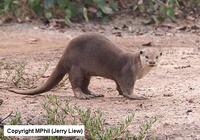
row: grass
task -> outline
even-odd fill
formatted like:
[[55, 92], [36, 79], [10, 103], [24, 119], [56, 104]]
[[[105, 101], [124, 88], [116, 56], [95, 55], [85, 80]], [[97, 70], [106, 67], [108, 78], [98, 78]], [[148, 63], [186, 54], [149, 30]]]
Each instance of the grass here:
[[[144, 123], [140, 128], [140, 130], [138, 134], [133, 134], [128, 131], [128, 127], [132, 124], [134, 116], [134, 113], [131, 114], [127, 116], [125, 120], [121, 121], [120, 125], [116, 126], [109, 127], [105, 122], [105, 119], [103, 118], [103, 114], [101, 111], [97, 110], [91, 110], [90, 108], [84, 109], [78, 106], [74, 105], [70, 105], [69, 101], [68, 100], [64, 102], [64, 106], [61, 102], [56, 96], [47, 96], [47, 99], [43, 107], [45, 109], [48, 120], [47, 119], [47, 124], [55, 125], [63, 124], [61, 125], [68, 124], [81, 124], [85, 125], [85, 139], [96, 140], [96, 139], [105, 140], [125, 139], [140, 140], [144, 140], [147, 136], [148, 133], [152, 126], [156, 121], [158, 119], [154, 118], [149, 121]], [[59, 140], [63, 138], [57, 137], [49, 137], [49, 140]]]
[[26, 73], [25, 74], [25, 69], [26, 63], [20, 63], [15, 67], [14, 72], [14, 74], [12, 78], [12, 82], [16, 87], [20, 87], [21, 85], [28, 84], [24, 82], [27, 80], [25, 79], [24, 76]]
[[8, 83], [10, 88], [11, 87], [13, 86], [16, 87], [23, 87], [25, 85], [30, 85], [29, 80], [27, 80], [27, 78], [28, 74], [25, 72], [25, 68], [27, 64], [24, 62], [15, 62], [15, 64], [11, 64], [9, 63], [3, 62], [1, 67], [2, 73], [4, 72], [3, 76], [4, 82]]
[[[43, 105], [43, 109], [44, 109], [46, 113], [45, 114], [47, 119], [45, 123], [43, 124], [58, 125], [78, 125], [83, 124], [85, 127], [85, 138], [83, 139], [96, 140], [113, 140], [120, 139], [141, 140], [145, 140], [149, 131], [157, 120], [158, 119], [154, 118], [149, 121], [148, 121], [141, 125], [140, 129], [138, 134], [131, 133], [128, 129], [129, 127], [133, 122], [134, 117], [134, 113], [129, 114], [124, 120], [122, 120], [120, 124], [115, 126], [109, 126], [105, 122], [105, 120], [103, 116], [104, 114], [99, 110], [93, 110], [89, 108], [85, 109], [75, 105], [71, 105], [69, 100], [61, 101], [56, 96], [48, 95], [45, 102]], [[15, 115], [8, 124], [16, 125], [17, 124], [21, 124], [21, 115], [20, 113], [16, 113]], [[12, 138], [3, 136], [3, 129], [0, 129], [0, 140], [12, 140], [10, 139]], [[48, 137], [48, 140], [61, 140], [64, 138], [62, 137]], [[74, 137], [70, 138], [73, 139], [77, 139]], [[82, 139], [84, 138], [79, 138]]]
[[14, 75], [12, 77], [12, 84], [16, 87], [20, 88], [24, 87], [29, 88], [37, 87], [35, 86], [36, 82], [37, 81], [43, 76], [48, 69], [49, 68], [49, 64], [47, 63], [43, 65], [43, 69], [42, 67], [39, 72], [36, 74], [32, 75], [28, 74], [25, 70], [25, 68], [27, 64], [23, 62], [22, 63], [18, 63], [15, 68], [14, 71]]
[[[14, 116], [11, 118], [10, 122], [7, 123], [10, 125], [14, 125], [21, 124], [21, 114], [18, 112], [16, 112]], [[4, 136], [4, 132], [2, 128], [0, 128], [0, 140], [13, 140], [11, 139], [13, 138], [9, 137]], [[7, 118], [6, 116], [6, 119], [10, 117], [12, 114], [11, 112]], [[1, 124], [3, 122], [1, 121], [0, 121]]]
[[[39, 67], [39, 71], [36, 73], [31, 74], [27, 72], [26, 67], [27, 67], [27, 63], [25, 62], [15, 62], [15, 64], [6, 63], [2, 63], [3, 64], [0, 68], [0, 69], [4, 74], [1, 75], [3, 76], [2, 78], [5, 83], [8, 83], [8, 87], [26, 88], [32, 88], [36, 87], [36, 84], [41, 77], [45, 74], [49, 67], [49, 65], [50, 64], [46, 63], [40, 68]], [[1, 61], [0, 63], [1, 64]]]

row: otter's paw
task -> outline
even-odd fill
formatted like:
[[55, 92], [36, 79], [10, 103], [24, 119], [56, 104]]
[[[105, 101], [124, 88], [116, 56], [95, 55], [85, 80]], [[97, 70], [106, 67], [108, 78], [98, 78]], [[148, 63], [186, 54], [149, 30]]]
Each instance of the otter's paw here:
[[88, 95], [89, 95], [93, 98], [100, 97], [104, 97], [104, 95], [102, 94], [97, 94], [91, 91], [88, 91]]
[[146, 100], [150, 98], [148, 98], [143, 96], [135, 95], [123, 95], [126, 97], [133, 100]]

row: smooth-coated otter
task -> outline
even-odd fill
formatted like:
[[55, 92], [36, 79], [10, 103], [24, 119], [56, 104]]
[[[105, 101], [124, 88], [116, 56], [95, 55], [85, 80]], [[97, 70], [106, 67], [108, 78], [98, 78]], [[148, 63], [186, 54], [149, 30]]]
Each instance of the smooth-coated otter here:
[[50, 90], [58, 84], [62, 79], [66, 73], [68, 73], [70, 82], [75, 96], [80, 99], [88, 99], [92, 97], [97, 97], [103, 95], [97, 95], [92, 93], [88, 88], [90, 82], [91, 76], [99, 76], [110, 79], [115, 80], [119, 94], [124, 96], [130, 99], [136, 99], [141, 100], [147, 98], [137, 95], [133, 94], [133, 90], [136, 80], [142, 78], [146, 74], [154, 67], [158, 64], [159, 59], [162, 53], [158, 48], [149, 47], [135, 53], [128, 53], [122, 50], [117, 47], [109, 40], [105, 37], [101, 35], [93, 33], [86, 34], [81, 35], [71, 40], [64, 52], [57, 65], [55, 69], [52, 73], [48, 79], [45, 84], [37, 88], [30, 90], [22, 90], [12, 89], [8, 90], [18, 94], [29, 95], [34, 95], [46, 92]]

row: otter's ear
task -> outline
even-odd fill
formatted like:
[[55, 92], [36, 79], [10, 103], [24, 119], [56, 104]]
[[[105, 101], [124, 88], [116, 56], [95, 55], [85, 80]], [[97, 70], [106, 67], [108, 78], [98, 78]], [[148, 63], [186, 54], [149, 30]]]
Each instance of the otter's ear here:
[[145, 53], [141, 50], [140, 53], [141, 54]]
[[160, 56], [162, 56], [162, 52], [160, 52]]

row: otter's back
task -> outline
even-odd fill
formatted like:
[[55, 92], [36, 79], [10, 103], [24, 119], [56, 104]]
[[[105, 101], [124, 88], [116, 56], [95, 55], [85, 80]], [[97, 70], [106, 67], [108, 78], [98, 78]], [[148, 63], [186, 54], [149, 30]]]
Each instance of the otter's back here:
[[121, 59], [124, 53], [124, 52], [113, 44], [110, 40], [105, 37], [101, 35], [92, 33], [93, 34], [90, 34], [82, 35], [72, 40], [69, 44], [66, 50], [65, 55], [70, 61], [71, 65], [75, 64], [81, 66], [82, 69], [94, 75], [100, 75], [98, 76], [105, 75], [105, 73], [106, 73], [110, 74], [112, 70], [114, 72], [118, 70], [121, 64], [122, 63], [123, 63]]

